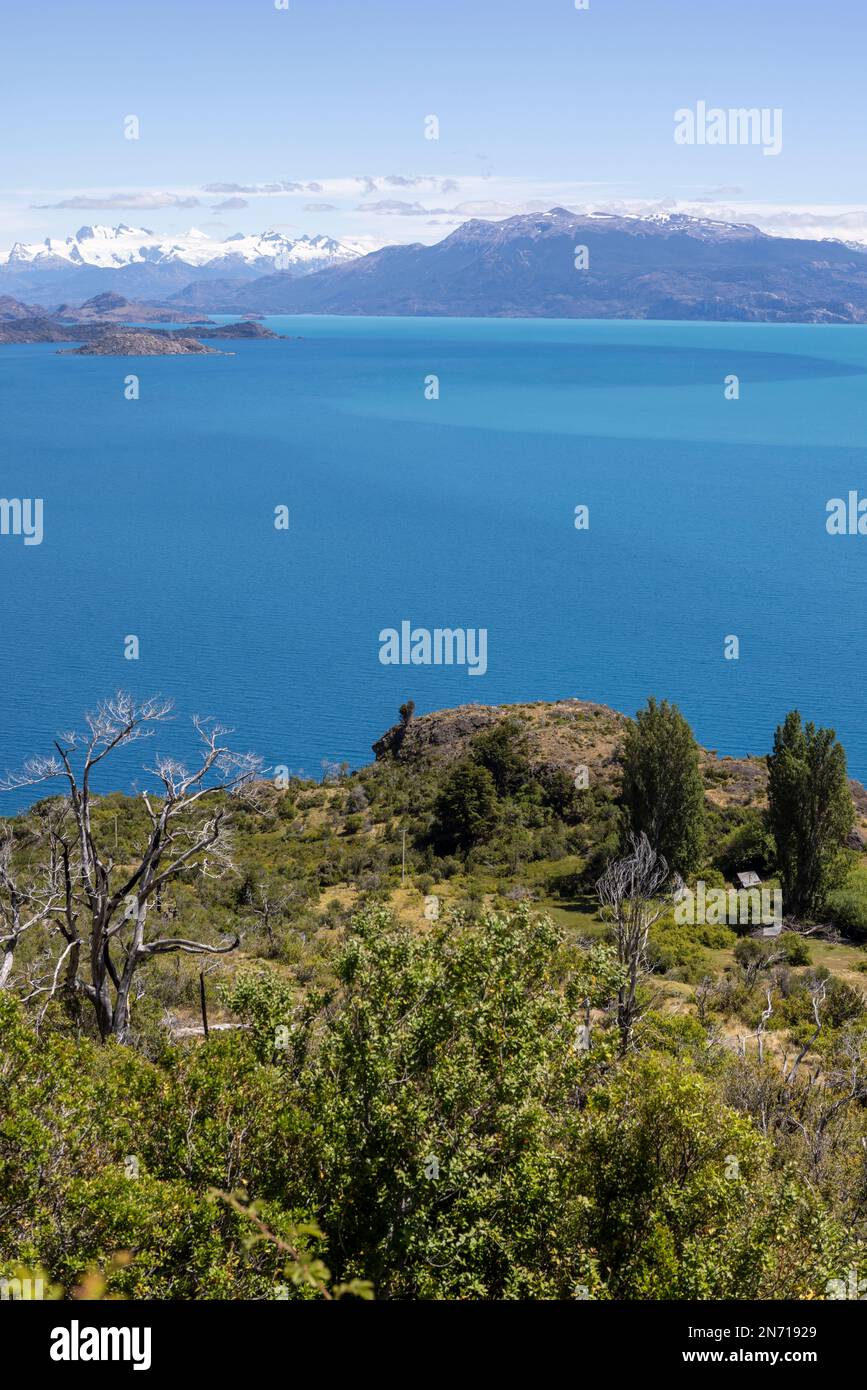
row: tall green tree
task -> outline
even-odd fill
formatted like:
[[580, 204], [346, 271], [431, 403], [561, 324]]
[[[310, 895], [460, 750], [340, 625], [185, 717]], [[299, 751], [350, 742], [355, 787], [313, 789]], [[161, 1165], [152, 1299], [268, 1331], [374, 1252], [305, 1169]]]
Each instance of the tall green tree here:
[[821, 913], [828, 893], [840, 884], [846, 871], [845, 843], [854, 823], [854, 808], [847, 778], [845, 751], [830, 728], [816, 728], [812, 722], [803, 725], [799, 711], [791, 711], [775, 732], [773, 752], [767, 756], [769, 821], [775, 841], [786, 911], [812, 919]]
[[526, 735], [517, 720], [508, 719], [495, 727], [480, 734], [473, 740], [472, 753], [474, 761], [489, 771], [494, 781], [498, 796], [502, 797], [514, 795], [531, 780], [531, 773], [526, 751]]
[[493, 829], [497, 818], [497, 797], [494, 779], [488, 769], [470, 761], [459, 765], [448, 777], [436, 802], [435, 811], [436, 828], [439, 840], [467, 849], [486, 839]]
[[622, 799], [627, 821], [627, 830], [635, 835], [645, 834], [654, 850], [665, 858], [670, 868], [685, 876], [697, 867], [701, 860], [705, 842], [705, 817], [704, 792], [699, 763], [699, 750], [689, 725], [675, 705], [651, 698], [628, 727], [622, 751], [623, 776]]

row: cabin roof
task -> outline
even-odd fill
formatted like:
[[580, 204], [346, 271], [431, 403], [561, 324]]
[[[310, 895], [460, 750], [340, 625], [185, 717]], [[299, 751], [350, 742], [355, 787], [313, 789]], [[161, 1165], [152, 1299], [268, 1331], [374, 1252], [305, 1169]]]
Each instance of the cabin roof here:
[[748, 888], [757, 886], [761, 884], [761, 877], [754, 871], [741, 871], [736, 874], [735, 877], [742, 888]]

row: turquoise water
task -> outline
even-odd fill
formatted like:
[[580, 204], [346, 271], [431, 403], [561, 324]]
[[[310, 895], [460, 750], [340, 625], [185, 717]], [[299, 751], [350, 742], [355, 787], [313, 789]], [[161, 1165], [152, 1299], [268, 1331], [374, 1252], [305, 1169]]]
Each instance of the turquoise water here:
[[[302, 340], [227, 343], [234, 356], [121, 359], [59, 356], [50, 344], [0, 348], [0, 405], [4, 435], [1, 495], [44, 498], [44, 542], [28, 548], [19, 537], [1, 535], [0, 768], [14, 767], [116, 686], [173, 696], [180, 717], [158, 746], [178, 753], [189, 747], [188, 714], [213, 714], [235, 727], [237, 744], [313, 776], [325, 759], [361, 764], [403, 700], [414, 697], [419, 711], [463, 703], [582, 697], [632, 713], [651, 692], [677, 700], [703, 743], [731, 754], [766, 752], [775, 725], [790, 707], [838, 729], [855, 775], [867, 778], [867, 729], [861, 714], [866, 641], [867, 536], [830, 537], [825, 530], [826, 501], [867, 487], [867, 334], [862, 328], [514, 320], [275, 318], [268, 325]], [[417, 627], [486, 628], [489, 669], [476, 678], [453, 666], [391, 667], [379, 663], [379, 632], [408, 618]], [[146, 785], [141, 747], [118, 766], [112, 785]], [[124, 377], [140, 376], [140, 400], [124, 400]], [[724, 400], [723, 379], [740, 377], [740, 400]], [[739, 637], [740, 660], [723, 660], [724, 638]], [[128, 633], [140, 638], [139, 661], [122, 656]], [[578, 504], [590, 506], [590, 530], [573, 527]], [[274, 529], [274, 507], [289, 508], [289, 530]], [[440, 400], [425, 400], [424, 381], [439, 376]], [[3, 810], [28, 800], [5, 795]]]

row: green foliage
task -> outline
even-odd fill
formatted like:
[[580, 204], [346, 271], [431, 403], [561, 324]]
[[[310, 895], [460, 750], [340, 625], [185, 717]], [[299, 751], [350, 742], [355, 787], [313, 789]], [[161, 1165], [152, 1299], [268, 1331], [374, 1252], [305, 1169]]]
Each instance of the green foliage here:
[[576, 1237], [582, 1202], [564, 1188], [562, 1137], [573, 1094], [587, 1066], [585, 1054], [576, 1046], [577, 994], [610, 989], [611, 955], [597, 952], [583, 972], [554, 989], [560, 938], [551, 923], [521, 910], [509, 916], [486, 915], [472, 931], [456, 921], [427, 938], [414, 936], [381, 912], [361, 917], [338, 969], [342, 994], [310, 1028], [325, 1030], [303, 1082], [317, 1116], [319, 1148], [315, 1178], [322, 1228], [335, 1236], [337, 1277], [365, 1275], [388, 1297], [568, 1297], [577, 1282], [599, 1285], [592, 1258]]
[[822, 911], [830, 891], [841, 884], [847, 868], [844, 845], [854, 822], [854, 809], [847, 779], [845, 754], [832, 729], [816, 728], [813, 723], [802, 724], [800, 713], [792, 710], [775, 733], [773, 753], [767, 756], [768, 774], [769, 823], [774, 836], [786, 910], [814, 921]]
[[544, 802], [560, 820], [571, 821], [579, 818], [588, 800], [586, 790], [583, 794], [576, 789], [573, 779], [561, 768], [545, 771], [540, 775], [539, 784]]
[[751, 869], [764, 878], [773, 873], [776, 866], [776, 847], [765, 818], [759, 811], [748, 810], [743, 812], [738, 824], [726, 834], [716, 853], [716, 864], [726, 879], [732, 881], [738, 872]]
[[[807, 1298], [824, 1295], [825, 1280], [854, 1266], [867, 1231], [861, 1143], [867, 1136], [863, 1102], [846, 1100], [854, 1034], [864, 1032], [863, 993], [811, 963], [808, 943], [792, 932], [771, 941], [737, 937], [724, 925], [675, 926], [669, 912], [651, 929], [650, 958], [659, 975], [643, 991], [650, 1008], [631, 1055], [619, 1058], [612, 1006], [624, 975], [585, 889], [617, 853], [621, 811], [604, 783], [577, 793], [565, 770], [530, 771], [524, 725], [508, 719], [472, 739], [462, 761], [388, 758], [359, 773], [317, 785], [299, 779], [236, 817], [234, 876], [179, 881], [159, 905], [164, 932], [216, 943], [237, 928], [245, 960], [221, 959], [217, 1000], [243, 1028], [172, 1044], [164, 1014], [198, 1016], [196, 959], [157, 957], [143, 968], [144, 990], [133, 1011], [132, 1047], [94, 1046], [55, 1002], [33, 1028], [42, 997], [25, 1012], [0, 990], [0, 1274], [38, 1268], [59, 1291], [81, 1286], [128, 1298], [322, 1298], [371, 1295], [393, 1298]], [[692, 865], [710, 888], [745, 866], [769, 873], [774, 849], [761, 815], [748, 807], [702, 809], [693, 736], [675, 708], [651, 702], [628, 733], [626, 779], [635, 815], [661, 814], [673, 866]], [[97, 835], [125, 863], [147, 825], [140, 800], [112, 795], [94, 803]], [[831, 920], [867, 936], [867, 873], [858, 869], [826, 898]], [[776, 1054], [814, 1038], [812, 987], [824, 980], [823, 1027], [796, 1086], [786, 1089]], [[37, 868], [45, 802], [13, 821], [16, 866]], [[756, 1028], [773, 988], [766, 1063], [733, 1058], [732, 1032]], [[16, 959], [35, 978], [48, 937], [31, 932]], [[393, 899], [411, 924], [396, 923], [383, 905], [400, 885], [404, 828], [409, 886]], [[423, 922], [421, 893], [445, 898], [441, 921]], [[558, 924], [516, 901], [551, 903]], [[707, 986], [726, 950], [736, 962]], [[818, 1057], [821, 1085], [808, 1085]], [[268, 953], [275, 968], [249, 959]]]
[[627, 728], [622, 754], [623, 772], [622, 799], [631, 832], [646, 834], [653, 847], [665, 857], [670, 867], [686, 878], [701, 861], [705, 840], [704, 792], [699, 765], [699, 752], [690, 728], [676, 706], [650, 698], [645, 709], [639, 711]]
[[780, 949], [774, 939], [766, 939], [747, 936], [739, 939], [734, 948], [733, 954], [735, 962], [740, 968], [747, 982], [751, 984], [780, 957]]
[[263, 1061], [272, 1061], [278, 1052], [286, 1050], [295, 1007], [293, 990], [272, 971], [261, 970], [256, 972], [248, 971], [241, 973], [230, 986], [220, 986], [218, 993], [221, 1001], [251, 1028], [257, 1056]]
[[[277, 1067], [268, 1053], [290, 999], [273, 971], [242, 977], [229, 999], [251, 1021], [253, 1030], [166, 1052], [157, 1065], [126, 1048], [35, 1034], [10, 997], [0, 994], [4, 1057], [0, 1075], [0, 1184], [6, 1217], [0, 1236], [0, 1268], [37, 1267], [64, 1289], [95, 1283], [109, 1295], [133, 1298], [302, 1298], [370, 1295], [404, 1298], [809, 1298], [854, 1257], [820, 1197], [777, 1164], [767, 1140], [720, 1098], [718, 1063], [696, 1018], [649, 1014], [640, 1055], [618, 1062], [612, 1029], [594, 1020], [589, 1052], [579, 1041], [586, 1008], [604, 1010], [621, 980], [613, 950], [600, 942], [587, 952], [567, 943], [551, 922], [528, 913], [484, 914], [476, 926], [456, 919], [419, 936], [374, 908], [359, 917], [337, 964], [337, 987], [327, 996], [310, 995], [297, 1013], [292, 1045]], [[842, 992], [834, 1019], [853, 1012]]]
[[691, 929], [697, 942], [710, 949], [720, 950], [732, 947], [737, 939], [736, 933], [728, 926], [705, 923], [698, 923]]
[[490, 773], [499, 797], [513, 796], [531, 781], [530, 769], [526, 754], [526, 735], [518, 721], [509, 719], [478, 735], [472, 741], [472, 758]]
[[655, 1055], [627, 1062], [614, 1080], [594, 1091], [585, 1119], [578, 1126], [576, 1180], [589, 1198], [586, 1234], [608, 1272], [609, 1292], [616, 1298], [671, 1299], [795, 1298], [812, 1296], [839, 1267], [844, 1238], [806, 1185], [772, 1167], [770, 1150], [749, 1121], [724, 1105], [710, 1083], [676, 1058]]
[[796, 1041], [806, 1040], [816, 1030], [811, 993], [818, 981], [824, 981], [825, 993], [820, 1008], [823, 1033], [834, 1033], [862, 1020], [867, 1009], [863, 992], [821, 968], [795, 982], [790, 992], [779, 1004], [779, 1016], [792, 1030]]
[[588, 1001], [591, 1007], [603, 1008], [615, 997], [626, 977], [625, 967], [619, 963], [616, 949], [607, 943], [596, 942], [569, 961], [573, 972], [570, 983], [572, 994], [578, 999]]
[[497, 818], [497, 799], [495, 782], [490, 771], [484, 766], [468, 762], [458, 766], [448, 777], [436, 804], [435, 811], [438, 839], [466, 850], [486, 839], [493, 829]]
[[[284, 1264], [271, 1249], [246, 1250], [246, 1225], [210, 1197], [209, 1185], [230, 1183], [239, 1173], [266, 1180], [272, 1154], [287, 1149], [298, 1129], [293, 1108], [280, 1107], [275, 1083], [281, 1073], [258, 1065], [251, 1050], [218, 1041], [157, 1066], [114, 1042], [105, 1047], [33, 1033], [13, 1000], [0, 992], [0, 1029], [4, 1044], [0, 1083], [0, 1185], [5, 1214], [0, 1234], [0, 1268], [17, 1261], [46, 1268], [52, 1280], [68, 1291], [99, 1269], [108, 1293], [131, 1298], [272, 1298]], [[269, 1206], [269, 1216], [279, 1230], [295, 1222], [294, 1213], [277, 1198]]]
[[841, 886], [829, 892], [825, 905], [827, 914], [832, 922], [856, 940], [860, 941], [867, 940], [867, 874], [862, 869], [850, 872]]
[[784, 958], [787, 964], [794, 967], [811, 965], [811, 955], [808, 942], [796, 932], [783, 932], [777, 940], [777, 948], [784, 953]]
[[707, 972], [709, 958], [696, 937], [694, 928], [669, 925], [656, 927], [651, 933], [648, 954], [652, 968], [680, 980], [695, 983], [699, 982]]

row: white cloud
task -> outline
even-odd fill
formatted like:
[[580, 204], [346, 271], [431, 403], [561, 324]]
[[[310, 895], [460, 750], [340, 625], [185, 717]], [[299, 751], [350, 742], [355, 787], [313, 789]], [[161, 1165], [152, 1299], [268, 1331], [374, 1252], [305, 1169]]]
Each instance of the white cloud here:
[[78, 194], [54, 203], [32, 204], [35, 209], [119, 210], [153, 210], [165, 208], [191, 208], [200, 206], [199, 198], [192, 196], [185, 196], [161, 192], [134, 193], [117, 193], [107, 196]]
[[[70, 227], [63, 210], [121, 210], [175, 213], [200, 206], [203, 192], [220, 195], [212, 210], [244, 214], [240, 229], [250, 234], [273, 224], [271, 212], [264, 213], [263, 202], [277, 215], [293, 217], [302, 230], [347, 238], [374, 248], [393, 241], [436, 241], [450, 228], [469, 218], [499, 219], [564, 206], [577, 211], [601, 211], [640, 215], [675, 211], [730, 222], [751, 223], [773, 235], [816, 239], [829, 238], [867, 243], [867, 206], [848, 204], [773, 203], [750, 198], [736, 185], [681, 187], [676, 196], [664, 189], [656, 196], [643, 196], [638, 188], [608, 183], [550, 180], [510, 176], [479, 169], [471, 173], [424, 175], [394, 173], [346, 176], [298, 182], [283, 180], [266, 183], [217, 182], [183, 188], [137, 190], [125, 193], [108, 190], [50, 190], [52, 200], [26, 189], [7, 194], [0, 207], [0, 244], [68, 235]], [[183, 230], [180, 225], [162, 228], [166, 233]], [[37, 219], [27, 204], [45, 214]], [[400, 197], [401, 190], [412, 190], [413, 196]]]

